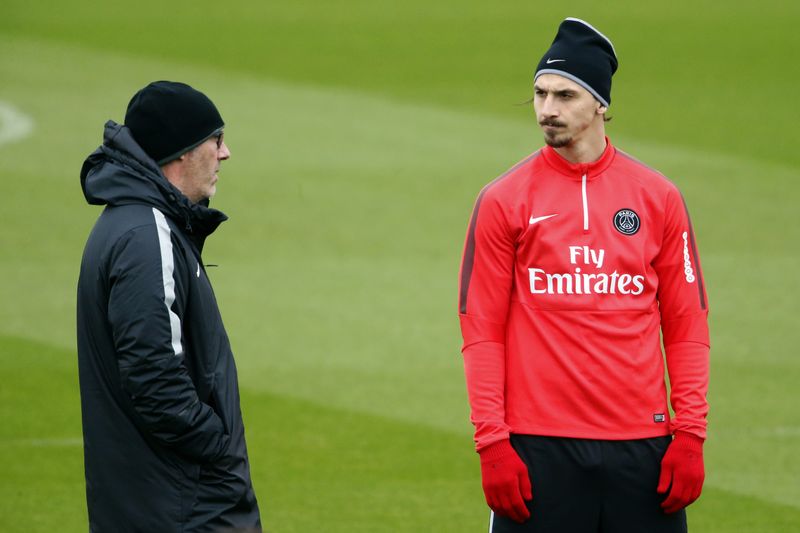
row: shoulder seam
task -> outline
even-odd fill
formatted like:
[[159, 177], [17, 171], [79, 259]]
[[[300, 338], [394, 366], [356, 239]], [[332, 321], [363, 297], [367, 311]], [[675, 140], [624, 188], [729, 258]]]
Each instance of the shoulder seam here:
[[638, 159], [617, 148], [616, 150], [617, 154], [630, 161], [660, 176], [669, 182], [673, 184], [672, 180], [660, 171], [650, 166]]
[[[541, 153], [541, 149], [536, 151], [517, 163], [513, 166], [487, 184], [483, 187], [479, 196], [479, 200], [483, 193], [490, 188], [507, 177], [512, 174], [522, 166], [538, 157]], [[476, 202], [476, 209], [478, 206]]]
[[463, 314], [467, 314], [467, 297], [474, 263], [475, 245], [475, 227], [480, 206], [485, 193], [493, 186], [511, 174], [522, 166], [536, 158], [541, 154], [541, 150], [537, 150], [483, 187], [476, 200], [469, 226], [467, 233], [467, 241], [465, 247], [461, 271], [461, 277], [459, 301], [459, 312]]

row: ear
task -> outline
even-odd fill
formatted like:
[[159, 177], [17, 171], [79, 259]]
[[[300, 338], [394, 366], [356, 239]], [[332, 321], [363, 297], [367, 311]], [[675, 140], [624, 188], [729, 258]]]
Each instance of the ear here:
[[603, 115], [602, 114], [606, 113], [608, 108], [606, 106], [600, 105], [597, 109], [597, 114]]

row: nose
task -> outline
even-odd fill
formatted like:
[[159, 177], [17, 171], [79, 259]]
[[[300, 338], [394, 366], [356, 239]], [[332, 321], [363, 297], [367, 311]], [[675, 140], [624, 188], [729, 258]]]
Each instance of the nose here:
[[543, 117], [557, 117], [559, 114], [559, 110], [554, 98], [550, 93], [545, 98], [540, 101], [539, 110], [539, 114]]
[[219, 160], [226, 160], [230, 158], [231, 157], [231, 153], [227, 145], [223, 139], [221, 146], [218, 150], [218, 154], [217, 156]]

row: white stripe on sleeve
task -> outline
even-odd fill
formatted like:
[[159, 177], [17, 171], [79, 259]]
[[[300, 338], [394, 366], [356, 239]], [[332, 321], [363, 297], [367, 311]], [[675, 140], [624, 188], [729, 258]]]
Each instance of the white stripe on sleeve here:
[[180, 319], [174, 312], [171, 307], [175, 300], [174, 260], [172, 251], [171, 232], [164, 215], [157, 208], [152, 208], [156, 223], [160, 249], [162, 273], [162, 278], [164, 293], [164, 302], [167, 309], [170, 321], [171, 337], [171, 343], [175, 355], [179, 355], [183, 352], [181, 340], [181, 326]]

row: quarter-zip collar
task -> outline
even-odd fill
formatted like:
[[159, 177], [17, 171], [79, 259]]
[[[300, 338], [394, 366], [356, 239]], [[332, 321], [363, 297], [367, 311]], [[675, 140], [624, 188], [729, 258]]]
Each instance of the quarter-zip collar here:
[[572, 163], [563, 158], [555, 149], [548, 145], [541, 150], [542, 155], [547, 164], [560, 173], [572, 179], [580, 181], [585, 176], [587, 181], [591, 181], [600, 175], [603, 171], [609, 167], [615, 157], [616, 151], [609, 138], [605, 136], [606, 147], [600, 158], [593, 162], [589, 163]]

